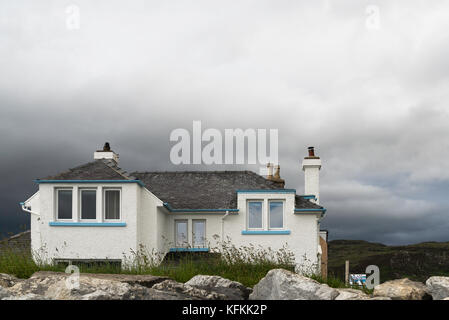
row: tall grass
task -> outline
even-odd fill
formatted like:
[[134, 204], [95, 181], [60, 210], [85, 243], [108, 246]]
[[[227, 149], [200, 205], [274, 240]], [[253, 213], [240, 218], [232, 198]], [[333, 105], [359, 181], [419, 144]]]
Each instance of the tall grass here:
[[[123, 264], [121, 268], [113, 264], [97, 263], [87, 263], [77, 264], [81, 273], [100, 273], [149, 274], [157, 276], [165, 276], [180, 282], [186, 282], [194, 276], [199, 274], [208, 275], [216, 275], [239, 282], [251, 288], [264, 277], [269, 270], [276, 268], [282, 268], [294, 271], [294, 254], [286, 247], [276, 250], [253, 245], [237, 247], [229, 240], [221, 242], [216, 248], [211, 248], [212, 253], [170, 253], [165, 256], [154, 250], [149, 251], [144, 246], [140, 246], [137, 251], [133, 251], [127, 256], [123, 256]], [[0, 273], [6, 273], [14, 275], [20, 278], [27, 278], [37, 271], [57, 271], [64, 272], [66, 266], [62, 264], [57, 265], [47, 264], [45, 259], [40, 259], [35, 256], [36, 262], [32, 258], [30, 253], [25, 250], [19, 250], [15, 248], [1, 248], [0, 253]]]
[[[218, 241], [216, 247], [211, 247], [211, 253], [170, 253], [166, 255], [154, 250], [149, 250], [142, 245], [136, 250], [127, 255], [123, 254], [122, 267], [112, 263], [73, 263], [79, 267], [81, 273], [144, 274], [149, 274], [157, 276], [165, 276], [180, 282], [186, 282], [196, 275], [216, 275], [239, 282], [248, 287], [252, 287], [262, 279], [269, 270], [279, 268], [295, 271], [294, 255], [286, 245], [278, 250], [252, 245], [237, 247], [228, 239], [224, 241]], [[41, 256], [42, 252], [46, 252], [45, 248], [38, 254], [34, 253], [35, 261], [33, 260], [29, 251], [25, 249], [2, 246], [0, 250], [0, 272], [14, 275], [20, 278], [28, 278], [37, 271], [54, 271], [65, 272], [66, 264], [50, 264]], [[347, 288], [344, 281], [332, 276], [325, 279], [313, 272], [314, 266], [305, 262], [303, 270], [309, 270], [303, 274], [321, 283], [325, 283], [334, 288]], [[307, 262], [306, 256], [302, 259]]]

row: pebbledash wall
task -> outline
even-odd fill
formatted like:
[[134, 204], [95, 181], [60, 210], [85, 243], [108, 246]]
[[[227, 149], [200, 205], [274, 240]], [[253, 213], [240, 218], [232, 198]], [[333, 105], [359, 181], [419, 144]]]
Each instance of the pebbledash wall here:
[[[82, 259], [101, 260], [105, 259], [119, 260], [125, 265], [131, 263], [136, 251], [143, 248], [148, 252], [159, 252], [161, 257], [175, 247], [174, 242], [175, 219], [188, 220], [188, 242], [192, 247], [192, 220], [199, 219], [206, 220], [206, 240], [208, 244], [207, 249], [217, 247], [220, 240], [229, 238], [236, 247], [251, 244], [277, 250], [286, 245], [294, 254], [297, 265], [309, 268], [320, 265], [319, 256], [319, 224], [318, 218], [322, 212], [295, 212], [295, 190], [241, 190], [237, 192], [238, 210], [201, 212], [173, 212], [159, 199], [147, 189], [137, 183], [39, 183], [39, 192], [25, 202], [25, 206], [30, 206], [36, 214], [31, 214], [31, 245], [35, 259], [49, 263], [59, 260], [75, 260]], [[102, 189], [112, 187], [121, 189], [121, 220], [113, 222], [103, 221], [101, 214], [96, 221], [83, 221], [77, 220], [69, 222], [56, 220], [56, 189], [66, 187], [73, 188], [73, 213], [79, 212], [77, 197], [79, 188], [96, 188], [98, 193], [102, 195]], [[268, 200], [280, 200], [284, 202], [284, 229], [268, 230], [267, 212]], [[259, 230], [247, 230], [247, 200], [263, 200], [263, 228]], [[103, 212], [102, 197], [97, 197], [97, 212]]]

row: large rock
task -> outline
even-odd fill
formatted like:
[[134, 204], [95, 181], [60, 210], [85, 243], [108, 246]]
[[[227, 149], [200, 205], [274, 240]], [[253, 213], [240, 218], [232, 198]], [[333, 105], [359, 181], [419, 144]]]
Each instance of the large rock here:
[[0, 286], [7, 288], [12, 286], [22, 280], [8, 274], [0, 273]]
[[173, 280], [167, 280], [153, 286], [152, 289], [164, 292], [169, 292], [176, 296], [178, 299], [201, 300], [226, 300], [228, 299], [226, 295], [221, 293], [206, 290], [195, 287], [187, 284], [179, 283]]
[[54, 284], [62, 280], [64, 280], [69, 276], [65, 273], [55, 273], [50, 276], [48, 276], [43, 273], [37, 272], [28, 279], [21, 281], [17, 283], [13, 286], [9, 288], [10, 292], [15, 296], [22, 296], [28, 294], [33, 294], [39, 296], [44, 296], [49, 287]]
[[17, 296], [10, 296], [3, 299], [1, 300], [51, 300], [43, 296], [31, 293], [28, 293], [28, 294]]
[[[140, 285], [149, 288], [153, 287], [155, 284], [159, 283], [168, 279], [167, 277], [148, 275], [117, 274], [111, 274], [89, 273], [82, 273], [82, 277], [88, 277], [109, 280], [117, 281], [127, 283], [133, 285]], [[33, 273], [32, 277], [47, 278], [55, 278], [61, 279], [70, 276], [70, 274], [58, 272], [44, 271]]]
[[243, 300], [248, 299], [249, 295], [252, 291], [252, 289], [246, 287], [242, 284], [238, 282], [223, 278], [219, 276], [202, 275], [198, 275], [193, 277], [188, 281], [184, 284], [198, 288], [219, 293], [225, 295], [227, 300]]
[[370, 299], [370, 296], [369, 296], [362, 291], [360, 290], [348, 288], [342, 288], [344, 289], [337, 288], [339, 289], [335, 289], [339, 292], [339, 295], [334, 299], [337, 300], [366, 300]]
[[0, 287], [0, 300], [5, 299], [11, 296], [13, 294], [10, 291], [5, 288], [1, 286]]
[[426, 284], [428, 292], [431, 294], [434, 300], [441, 300], [445, 298], [449, 297], [449, 277], [435, 276], [434, 276], [427, 279]]
[[[79, 278], [79, 285], [77, 286], [68, 284], [68, 280], [69, 274], [64, 273], [44, 272], [38, 272], [28, 279], [20, 282], [7, 290], [13, 295], [7, 299], [33, 299], [38, 300], [42, 299], [69, 300], [172, 300], [183, 299], [187, 296], [180, 295], [175, 292], [166, 292], [159, 290], [149, 288], [136, 284], [132, 284], [111, 279], [119, 279], [114, 275], [109, 276], [107, 275], [91, 275], [81, 274]], [[131, 281], [129, 277], [124, 279]]]
[[427, 300], [431, 299], [426, 287], [423, 283], [412, 281], [406, 278], [405, 279], [401, 279], [389, 281], [376, 286], [373, 293], [374, 297], [389, 297], [393, 300]]
[[261, 279], [259, 283], [254, 286], [252, 294], [249, 297], [250, 300], [334, 300], [340, 293], [336, 290], [331, 288], [325, 284], [321, 284], [316, 281], [284, 269], [274, 269], [269, 271], [265, 277]]

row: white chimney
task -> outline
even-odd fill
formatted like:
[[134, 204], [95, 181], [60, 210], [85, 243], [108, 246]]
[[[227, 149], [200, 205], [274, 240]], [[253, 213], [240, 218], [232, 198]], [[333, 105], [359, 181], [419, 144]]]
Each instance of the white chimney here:
[[314, 152], [314, 147], [308, 147], [308, 156], [304, 158], [302, 164], [302, 168], [304, 172], [305, 176], [305, 195], [314, 195], [316, 198], [315, 203], [319, 205], [319, 172], [321, 168], [321, 161], [320, 157], [316, 156]]
[[108, 142], [106, 142], [103, 148], [103, 150], [98, 150], [95, 152], [94, 153], [94, 160], [105, 159], [109, 160], [113, 160], [116, 164], [118, 163], [119, 155], [112, 151]]

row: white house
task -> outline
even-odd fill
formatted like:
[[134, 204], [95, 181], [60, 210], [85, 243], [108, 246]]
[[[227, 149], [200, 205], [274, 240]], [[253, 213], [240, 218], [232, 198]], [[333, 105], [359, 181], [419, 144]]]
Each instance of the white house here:
[[23, 210], [31, 214], [31, 245], [34, 256], [52, 263], [60, 261], [114, 261], [125, 263], [124, 258], [142, 247], [165, 254], [170, 251], [208, 251], [215, 247], [217, 241], [228, 238], [237, 246], [254, 244], [278, 250], [285, 245], [294, 253], [297, 265], [304, 264], [306, 259], [320, 270], [322, 247], [324, 243], [320, 234], [320, 222], [326, 210], [319, 205], [319, 172], [322, 160], [314, 154], [313, 146], [309, 148], [309, 155], [303, 159], [302, 168], [305, 173], [305, 195], [297, 195], [295, 189], [284, 189], [284, 181], [279, 176], [279, 166], [274, 176], [270, 168], [268, 177], [263, 177], [250, 171], [184, 171], [162, 172], [136, 172], [129, 174], [118, 167], [118, 155], [112, 151], [106, 142], [104, 149], [94, 153], [94, 161], [44, 179], [36, 180], [39, 190], [21, 205]]

